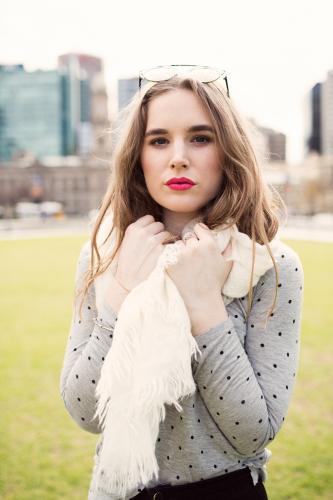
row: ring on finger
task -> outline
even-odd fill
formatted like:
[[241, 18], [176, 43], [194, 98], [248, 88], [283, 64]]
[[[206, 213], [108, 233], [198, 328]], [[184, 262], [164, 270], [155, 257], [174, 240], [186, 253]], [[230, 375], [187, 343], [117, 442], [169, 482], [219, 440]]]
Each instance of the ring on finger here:
[[185, 234], [183, 238], [183, 241], [185, 241], [193, 237], [197, 238], [196, 237], [195, 234], [194, 234], [190, 232], [189, 232]]

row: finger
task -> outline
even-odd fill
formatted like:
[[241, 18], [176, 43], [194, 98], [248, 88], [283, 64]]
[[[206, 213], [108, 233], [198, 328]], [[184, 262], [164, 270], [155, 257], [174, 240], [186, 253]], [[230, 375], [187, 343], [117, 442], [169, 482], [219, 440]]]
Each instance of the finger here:
[[189, 231], [185, 233], [182, 239], [184, 242], [188, 239], [189, 239], [193, 237], [197, 237], [196, 236], [193, 232]]
[[197, 236], [199, 240], [203, 240], [207, 239], [214, 240], [214, 238], [213, 234], [210, 230], [206, 225], [200, 225], [203, 223], [196, 223], [194, 227], [194, 231]]
[[139, 227], [144, 227], [154, 222], [156, 222], [155, 221], [154, 217], [150, 214], [146, 214], [138, 219], [134, 222], [131, 224]]
[[190, 247], [195, 245], [198, 241], [197, 237], [194, 233], [190, 232], [188, 232], [184, 234], [183, 241], [186, 247]]

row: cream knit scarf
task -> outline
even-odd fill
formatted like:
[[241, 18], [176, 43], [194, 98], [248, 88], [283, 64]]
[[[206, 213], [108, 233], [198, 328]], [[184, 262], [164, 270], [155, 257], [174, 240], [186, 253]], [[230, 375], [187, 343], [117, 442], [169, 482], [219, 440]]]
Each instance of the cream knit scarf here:
[[[158, 466], [155, 454], [155, 445], [159, 431], [159, 424], [165, 417], [165, 404], [174, 405], [178, 411], [182, 411], [180, 399], [193, 394], [196, 386], [192, 375], [191, 358], [201, 353], [191, 332], [190, 319], [180, 293], [172, 280], [164, 271], [165, 265], [176, 261], [180, 242], [167, 244], [154, 269], [146, 280], [135, 287], [126, 297], [119, 311], [113, 334], [113, 342], [102, 367], [100, 379], [96, 387], [97, 405], [94, 418], [98, 416], [103, 430], [103, 441], [98, 468], [98, 481], [102, 488], [120, 498], [125, 498], [127, 492], [158, 478]], [[252, 257], [252, 240], [235, 226], [226, 230], [220, 226], [212, 231], [221, 252], [225, 249], [231, 238], [232, 252], [228, 260], [233, 260], [233, 266], [221, 293], [226, 305], [234, 299], [247, 295], [250, 277]], [[115, 271], [116, 265], [115, 260], [104, 273], [95, 280], [96, 304], [98, 314], [103, 317], [104, 301], [111, 273]], [[259, 279], [273, 264], [265, 246], [256, 243], [256, 251], [253, 286], [257, 284]], [[102, 257], [111, 251], [115, 241], [114, 230], [106, 245], [101, 245], [111, 228], [112, 217], [108, 217], [101, 226], [97, 241]], [[196, 217], [183, 228], [182, 237], [201, 219]], [[270, 245], [274, 256], [280, 242], [276, 238]]]

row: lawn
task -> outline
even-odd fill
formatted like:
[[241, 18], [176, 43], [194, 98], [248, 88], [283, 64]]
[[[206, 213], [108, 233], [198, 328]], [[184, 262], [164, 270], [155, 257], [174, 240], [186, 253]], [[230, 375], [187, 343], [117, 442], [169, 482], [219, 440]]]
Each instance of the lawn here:
[[[0, 439], [0, 498], [8, 500], [25, 500], [86, 499], [91, 475], [93, 453], [97, 436], [85, 432], [76, 425], [65, 411], [59, 392], [59, 378], [71, 315], [75, 263], [84, 237], [60, 237], [56, 238], [0, 242], [1, 265], [0, 302], [1, 341], [0, 392], [1, 416]], [[270, 500], [326, 500], [333, 498], [333, 442], [332, 355], [333, 337], [332, 333], [333, 317], [333, 245], [328, 243], [286, 241], [301, 257], [305, 273], [305, 295], [303, 315], [300, 368], [291, 406], [283, 428], [269, 448], [273, 454], [268, 466], [269, 477], [266, 485]]]

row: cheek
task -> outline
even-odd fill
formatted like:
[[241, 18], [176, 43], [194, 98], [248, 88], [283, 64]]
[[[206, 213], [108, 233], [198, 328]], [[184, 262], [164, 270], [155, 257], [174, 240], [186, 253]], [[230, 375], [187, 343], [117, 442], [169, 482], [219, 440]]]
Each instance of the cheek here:
[[155, 154], [153, 150], [149, 150], [144, 148], [140, 157], [141, 161], [142, 169], [145, 175], [149, 175], [154, 169], [155, 171], [158, 164], [158, 159]]
[[210, 174], [209, 176], [205, 176], [206, 182], [205, 181], [207, 192], [211, 195], [215, 195], [219, 190], [222, 182], [223, 176], [223, 169], [220, 158], [215, 148], [205, 150], [200, 162], [203, 174], [209, 172]]
[[158, 170], [158, 163], [156, 158], [154, 154], [150, 151], [143, 151], [140, 157], [142, 170], [145, 180], [146, 185], [149, 191], [152, 193], [157, 186], [159, 178], [157, 174]]
[[145, 172], [147, 163], [147, 155], [145, 149], [146, 148], [143, 148], [140, 155], [140, 161], [143, 172]]
[[200, 158], [197, 155], [197, 163], [203, 170], [211, 172], [212, 175], [217, 176], [221, 175], [221, 162], [215, 147], [211, 147], [213, 148], [209, 148], [203, 149], [199, 152]]

